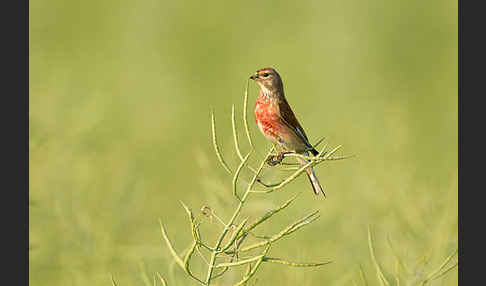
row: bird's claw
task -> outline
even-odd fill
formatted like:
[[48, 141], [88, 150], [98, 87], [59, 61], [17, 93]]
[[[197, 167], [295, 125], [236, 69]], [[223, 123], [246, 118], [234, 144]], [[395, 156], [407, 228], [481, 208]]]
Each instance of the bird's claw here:
[[274, 166], [278, 164], [278, 161], [276, 160], [275, 159], [276, 156], [275, 155], [271, 155], [267, 158], [266, 163], [270, 166]]
[[285, 152], [281, 152], [276, 155], [270, 155], [267, 159], [266, 161], [268, 165], [273, 166], [274, 166], [281, 163], [284, 158]]

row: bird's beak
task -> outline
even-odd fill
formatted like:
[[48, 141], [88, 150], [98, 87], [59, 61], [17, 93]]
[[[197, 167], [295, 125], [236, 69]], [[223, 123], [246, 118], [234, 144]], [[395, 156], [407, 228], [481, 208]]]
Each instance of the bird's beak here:
[[259, 77], [258, 76], [257, 74], [250, 76], [250, 79], [255, 80]]

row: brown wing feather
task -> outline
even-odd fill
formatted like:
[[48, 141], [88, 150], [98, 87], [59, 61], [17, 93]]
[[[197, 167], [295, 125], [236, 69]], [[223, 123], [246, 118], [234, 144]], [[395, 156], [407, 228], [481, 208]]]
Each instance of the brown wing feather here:
[[290, 127], [290, 129], [294, 131], [294, 133], [304, 141], [306, 145], [311, 145], [308, 143], [308, 139], [303, 129], [296, 118], [293, 112], [285, 98], [284, 97], [281, 101], [280, 99], [279, 106], [280, 116], [282, 120], [286, 125]]

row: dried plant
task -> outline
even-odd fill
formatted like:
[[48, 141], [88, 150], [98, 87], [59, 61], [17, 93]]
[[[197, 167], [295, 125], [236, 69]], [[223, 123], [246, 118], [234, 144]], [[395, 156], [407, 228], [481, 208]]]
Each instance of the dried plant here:
[[[193, 241], [183, 257], [178, 254], [169, 238], [165, 226], [160, 222], [162, 235], [176, 263], [193, 279], [203, 285], [213, 285], [214, 280], [221, 277], [229, 270], [234, 267], [245, 265], [247, 270], [235, 285], [245, 285], [256, 273], [263, 263], [276, 263], [296, 267], [316, 267], [330, 263], [330, 261], [313, 263], [302, 263], [267, 256], [269, 250], [281, 239], [293, 233], [316, 220], [319, 216], [319, 210], [313, 211], [284, 228], [278, 233], [271, 235], [258, 236], [252, 233], [254, 229], [264, 223], [268, 222], [271, 217], [285, 209], [295, 200], [295, 196], [285, 202], [280, 206], [267, 212], [250, 224], [248, 218], [240, 219], [241, 213], [251, 194], [256, 192], [263, 193], [270, 193], [282, 189], [302, 174], [306, 168], [318, 165], [326, 161], [346, 159], [350, 156], [333, 156], [342, 146], [337, 146], [328, 152], [325, 145], [317, 156], [309, 156], [293, 153], [284, 153], [282, 158], [301, 157], [307, 159], [308, 163], [304, 165], [277, 161], [283, 165], [289, 165], [286, 169], [294, 170], [292, 174], [275, 184], [265, 184], [261, 177], [262, 171], [266, 165], [274, 164], [277, 157], [274, 146], [269, 149], [266, 155], [256, 168], [249, 165], [249, 160], [255, 149], [249, 128], [247, 116], [248, 94], [248, 83], [245, 92], [243, 108], [243, 120], [246, 136], [250, 145], [250, 149], [246, 155], [240, 150], [238, 131], [236, 127], [235, 109], [233, 104], [231, 118], [232, 122], [233, 136], [236, 155], [239, 159], [239, 165], [233, 170], [226, 162], [220, 150], [217, 137], [214, 111], [211, 112], [211, 124], [213, 145], [218, 159], [225, 171], [232, 176], [232, 194], [238, 203], [229, 221], [225, 222], [218, 218], [224, 226], [216, 241], [211, 245], [202, 240], [199, 227], [201, 222], [197, 221], [191, 209], [183, 203], [182, 204], [188, 216], [192, 231]], [[197, 276], [191, 269], [191, 261], [195, 253], [202, 256], [201, 250], [209, 251], [209, 260], [202, 257], [207, 263], [207, 271], [205, 277]], [[245, 190], [240, 194], [237, 187], [242, 171], [246, 167], [252, 174], [251, 180], [247, 182]], [[201, 211], [208, 216], [213, 210], [206, 206]], [[256, 238], [257, 242], [247, 245], [249, 235]], [[260, 250], [257, 254], [244, 257], [243, 254], [253, 251]], [[257, 183], [262, 185], [265, 190], [254, 190]], [[316, 145], [322, 142], [321, 139]]]

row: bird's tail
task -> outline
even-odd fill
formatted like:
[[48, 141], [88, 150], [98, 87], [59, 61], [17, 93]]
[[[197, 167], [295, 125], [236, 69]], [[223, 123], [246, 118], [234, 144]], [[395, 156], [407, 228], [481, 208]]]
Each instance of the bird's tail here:
[[[321, 192], [325, 198], [326, 196], [320, 183], [312, 167], [310, 167], [305, 170], [305, 171], [313, 188], [315, 195], [319, 195]], [[302, 164], [307, 164], [308, 162], [309, 161], [301, 158], [299, 158], [299, 162], [300, 160]]]

